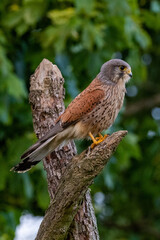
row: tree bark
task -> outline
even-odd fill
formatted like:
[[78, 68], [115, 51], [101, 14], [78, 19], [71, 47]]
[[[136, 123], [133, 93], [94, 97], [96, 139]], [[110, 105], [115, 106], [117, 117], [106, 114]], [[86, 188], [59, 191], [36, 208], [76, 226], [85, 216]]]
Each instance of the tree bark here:
[[[38, 138], [42, 137], [54, 124], [57, 118], [65, 109], [63, 101], [65, 93], [63, 88], [64, 80], [61, 73], [56, 65], [54, 65], [48, 60], [44, 59], [37, 68], [35, 72], [30, 79], [30, 91], [29, 100], [31, 105], [33, 118], [33, 122], [34, 130]], [[77, 205], [81, 205], [76, 215], [74, 210], [74, 214], [70, 214], [75, 216], [74, 220], [71, 216], [72, 221], [68, 224], [68, 228], [66, 230], [68, 233], [67, 240], [73, 239], [80, 240], [86, 239], [89, 240], [98, 240], [99, 238], [95, 216], [91, 201], [90, 193], [88, 190], [81, 204]], [[48, 189], [51, 200], [53, 200], [59, 188], [60, 181], [64, 173], [68, 167], [71, 160], [76, 153], [76, 148], [74, 142], [70, 141], [66, 146], [57, 149], [44, 159], [43, 164], [47, 174]], [[36, 239], [40, 239], [38, 235]], [[47, 239], [51, 239], [50, 237], [46, 238]], [[71, 228], [69, 228], [71, 224]], [[39, 231], [41, 232], [41, 228]], [[69, 218], [69, 212], [68, 215]]]
[[120, 131], [114, 133], [108, 137], [101, 143], [92, 150], [89, 148], [80, 154], [72, 158], [62, 177], [60, 181], [59, 187], [53, 200], [52, 200], [50, 205], [41, 224], [36, 240], [55, 240], [66, 239], [68, 232], [68, 230], [75, 216], [83, 198], [88, 188], [91, 184], [95, 176], [99, 174], [111, 156], [122, 139], [127, 133], [127, 131]]

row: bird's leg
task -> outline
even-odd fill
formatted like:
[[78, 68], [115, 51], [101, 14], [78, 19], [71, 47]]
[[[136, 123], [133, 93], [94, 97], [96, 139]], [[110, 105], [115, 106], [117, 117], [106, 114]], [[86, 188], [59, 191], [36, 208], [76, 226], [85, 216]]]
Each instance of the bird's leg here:
[[107, 134], [103, 136], [103, 135], [99, 133], [98, 135], [100, 136], [95, 138], [94, 137], [91, 132], [89, 132], [89, 136], [90, 136], [93, 142], [91, 146], [92, 149], [97, 145], [103, 141], [105, 140], [108, 135]]

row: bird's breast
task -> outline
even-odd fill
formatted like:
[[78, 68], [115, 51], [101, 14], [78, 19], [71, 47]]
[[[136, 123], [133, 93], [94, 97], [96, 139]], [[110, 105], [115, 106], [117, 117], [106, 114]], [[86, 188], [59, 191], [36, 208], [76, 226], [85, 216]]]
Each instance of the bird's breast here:
[[85, 116], [85, 118], [81, 121], [86, 127], [87, 125], [87, 129], [88, 133], [90, 131], [93, 133], [91, 134], [97, 135], [97, 134], [105, 129], [107, 129], [112, 125], [116, 118], [123, 104], [123, 103], [125, 92], [120, 89], [115, 87], [106, 93], [106, 97], [102, 100], [100, 102], [92, 111]]

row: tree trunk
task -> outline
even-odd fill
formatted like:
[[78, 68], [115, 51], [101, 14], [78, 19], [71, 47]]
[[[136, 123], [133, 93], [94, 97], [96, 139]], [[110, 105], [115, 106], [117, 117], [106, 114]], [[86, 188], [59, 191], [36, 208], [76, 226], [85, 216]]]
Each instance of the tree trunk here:
[[[31, 105], [33, 117], [33, 122], [34, 130], [38, 138], [42, 137], [55, 123], [55, 121], [60, 114], [65, 110], [63, 101], [65, 93], [63, 86], [64, 80], [57, 66], [52, 64], [49, 60], [44, 59], [37, 68], [35, 72], [30, 79], [30, 93], [29, 98]], [[74, 217], [70, 222], [65, 230], [65, 236], [68, 240], [71, 239], [81, 240], [85, 239], [90, 240], [98, 240], [99, 238], [97, 227], [96, 220], [93, 209], [89, 189], [84, 196], [84, 200], [79, 203], [80, 207], [76, 209], [77, 215], [70, 214]], [[52, 201], [57, 193], [62, 177], [71, 160], [76, 153], [76, 148], [74, 142], [70, 141], [67, 145], [61, 148], [58, 148], [43, 160], [44, 168], [47, 174], [48, 190], [51, 200]], [[51, 240], [50, 236], [42, 239]], [[55, 238], [52, 235], [52, 239], [64, 239], [62, 238]], [[42, 238], [36, 236], [38, 240]], [[70, 217], [68, 214], [68, 218]]]
[[[94, 177], [100, 173], [122, 139], [127, 133], [127, 131], [120, 131], [114, 133], [93, 149], [92, 150], [88, 149], [83, 152], [79, 155], [74, 156], [71, 160], [66, 169], [62, 177], [57, 191], [54, 198], [51, 202], [49, 207], [41, 224], [36, 240], [59, 240], [67, 238], [68, 230], [74, 218], [88, 188], [93, 181]], [[87, 234], [89, 235], [84, 237], [83, 239], [89, 239], [88, 236], [89, 236], [91, 240], [91, 234]], [[93, 237], [96, 235], [94, 233]]]

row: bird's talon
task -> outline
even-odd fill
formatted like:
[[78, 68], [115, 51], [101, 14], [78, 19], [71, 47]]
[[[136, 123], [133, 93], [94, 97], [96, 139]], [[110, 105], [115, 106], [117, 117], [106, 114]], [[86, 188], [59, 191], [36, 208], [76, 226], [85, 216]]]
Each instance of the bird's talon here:
[[99, 137], [93, 138], [92, 139], [93, 143], [91, 145], [91, 149], [92, 149], [100, 143], [105, 140], [108, 136], [107, 134], [103, 136], [104, 135], [99, 134]]
[[100, 137], [95, 137], [95, 140], [98, 141], [99, 141]]

